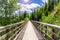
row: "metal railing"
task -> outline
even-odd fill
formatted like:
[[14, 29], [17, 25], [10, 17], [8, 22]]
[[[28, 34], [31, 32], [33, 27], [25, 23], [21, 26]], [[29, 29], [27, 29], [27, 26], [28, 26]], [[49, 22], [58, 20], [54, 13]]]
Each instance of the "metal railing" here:
[[45, 40], [60, 40], [60, 26], [58, 26], [50, 24], [40, 22], [36, 21], [32, 21], [32, 22], [36, 27], [40, 32], [41, 30], [41, 32], [45, 38]]
[[23, 28], [27, 21], [25, 22], [21, 22], [9, 25], [2, 27], [0, 27], [0, 40], [13, 40], [16, 36]]

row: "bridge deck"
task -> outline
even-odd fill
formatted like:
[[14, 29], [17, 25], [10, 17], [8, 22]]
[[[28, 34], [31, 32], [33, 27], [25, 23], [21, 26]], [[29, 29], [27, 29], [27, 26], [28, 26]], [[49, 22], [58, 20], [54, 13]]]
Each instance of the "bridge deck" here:
[[[43, 37], [41, 35], [34, 26], [29, 20], [28, 22], [25, 26], [26, 30], [25, 31], [22, 39], [21, 39], [19, 36], [17, 40], [39, 40], [43, 40]], [[24, 30], [23, 29], [23, 31], [24, 31]], [[21, 35], [21, 34], [20, 33], [20, 35]]]

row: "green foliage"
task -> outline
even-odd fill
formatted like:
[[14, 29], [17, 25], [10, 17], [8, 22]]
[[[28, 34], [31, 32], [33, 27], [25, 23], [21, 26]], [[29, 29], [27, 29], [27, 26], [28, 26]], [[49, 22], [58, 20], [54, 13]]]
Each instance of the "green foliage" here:
[[44, 16], [43, 16], [41, 21], [43, 22], [52, 24], [54, 20], [53, 21], [54, 17], [51, 15], [46, 16], [48, 17]]
[[49, 12], [52, 13], [47, 16], [42, 16], [42, 20], [40, 21], [44, 22], [57, 25], [60, 25], [60, 2], [54, 7], [53, 11]]
[[0, 13], [0, 17], [1, 21], [0, 19], [0, 25], [4, 25], [11, 24], [12, 16], [11, 17], [12, 13], [16, 11], [16, 0], [8, 0], [10, 1], [6, 0], [0, 0], [0, 11], [1, 9]]
[[17, 1], [18, 0], [0, 0], [0, 26], [4, 26], [10, 24], [18, 22], [25, 20], [29, 20], [29, 16], [26, 12], [22, 13], [18, 16], [15, 14], [14, 16], [12, 15], [16, 12], [14, 11], [20, 10], [20, 5], [18, 8]]
[[38, 9], [31, 13], [30, 18], [30, 20], [34, 20], [44, 22], [57, 25], [60, 25], [60, 11], [59, 13], [60, 9], [60, 0], [55, 1], [57, 0], [48, 0], [48, 5], [46, 2], [45, 4], [42, 8]]
[[39, 21], [40, 18], [41, 20], [42, 16], [42, 11], [38, 10], [33, 12], [32, 12], [30, 16], [30, 20], [34, 20]]
[[14, 23], [22, 21], [31, 20], [40, 21], [48, 23], [60, 25], [59, 22], [60, 24], [60, 11], [59, 13], [60, 9], [60, 0], [55, 1], [57, 0], [48, 0], [48, 3], [44, 3], [46, 4], [40, 8], [36, 9], [38, 10], [34, 10], [34, 12], [33, 12], [29, 15], [25, 10], [25, 12], [20, 14], [19, 16], [15, 15], [14, 16], [11, 14], [16, 13], [14, 12], [20, 9], [20, 5], [18, 8], [17, 5], [17, 0], [8, 0], [10, 1], [6, 0], [0, 0], [0, 26], [5, 25], [11, 24]]
[[55, 14], [54, 19], [54, 24], [56, 25], [60, 25], [60, 9], [59, 11], [58, 9], [57, 14]]

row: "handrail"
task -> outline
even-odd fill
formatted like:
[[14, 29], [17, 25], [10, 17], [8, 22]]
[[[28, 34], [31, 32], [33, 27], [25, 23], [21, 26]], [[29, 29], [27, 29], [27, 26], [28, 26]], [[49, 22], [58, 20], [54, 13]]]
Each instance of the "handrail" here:
[[0, 31], [1, 30], [5, 28], [8, 28], [13, 26], [16, 25], [23, 23], [24, 22], [18, 22], [20, 23], [16, 23], [9, 25], [0, 27]]
[[[16, 37], [16, 36], [20, 31], [23, 27], [23, 25], [25, 25], [27, 21], [23, 21], [25, 22], [21, 22], [9, 25], [1, 27], [0, 28], [0, 40], [11, 40]], [[12, 37], [13, 37], [13, 38], [12, 39]]]
[[[60, 40], [60, 26], [58, 26], [54, 25], [41, 22], [35, 21], [30, 21], [33, 23], [39, 31], [41, 31], [46, 40]], [[36, 25], [37, 25], [38, 26], [36, 26]]]
[[60, 26], [58, 26], [54, 25], [41, 22], [35, 21], [33, 21], [39, 24], [46, 25], [44, 26], [49, 26], [56, 29], [60, 30]]

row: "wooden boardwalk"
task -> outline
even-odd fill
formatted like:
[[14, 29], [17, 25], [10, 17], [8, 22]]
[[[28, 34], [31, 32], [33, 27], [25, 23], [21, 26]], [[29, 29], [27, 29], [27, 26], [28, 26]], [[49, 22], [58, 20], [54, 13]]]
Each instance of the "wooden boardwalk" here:
[[[25, 26], [25, 30], [23, 30], [17, 40], [43, 40], [43, 36], [42, 38], [41, 34], [39, 34], [39, 33], [32, 23], [29, 21], [28, 22]], [[22, 38], [20, 38], [21, 36], [21, 34], [23, 34]], [[24, 32], [23, 33], [23, 31], [24, 31]]]
[[[2, 27], [0, 27], [0, 40], [60, 40], [60, 26], [58, 26], [54, 25], [41, 22], [35, 21], [23, 21], [25, 22], [21, 22], [9, 25]], [[33, 26], [33, 24], [34, 24], [34, 25]], [[54, 31], [55, 30], [57, 31]]]

